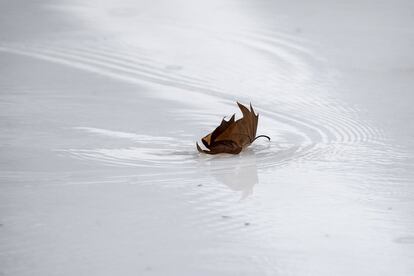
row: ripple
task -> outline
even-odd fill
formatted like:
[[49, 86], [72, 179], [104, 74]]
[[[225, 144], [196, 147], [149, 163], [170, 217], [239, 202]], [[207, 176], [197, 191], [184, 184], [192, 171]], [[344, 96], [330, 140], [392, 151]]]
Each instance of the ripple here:
[[[270, 122], [265, 126], [269, 135], [277, 138], [276, 142], [267, 143], [255, 143], [243, 157], [253, 154], [259, 168], [285, 165], [306, 160], [331, 160], [334, 156], [337, 160], [346, 151], [344, 145], [372, 144], [379, 143], [385, 138], [382, 132], [358, 117], [359, 111], [346, 106], [344, 103], [322, 95], [316, 82], [329, 83], [330, 79], [319, 80], [320, 76], [315, 76], [314, 67], [319, 65], [321, 58], [306, 46], [306, 42], [282, 33], [250, 30], [245, 30], [240, 33], [225, 33], [217, 35], [216, 39], [224, 43], [226, 47], [237, 45], [238, 54], [250, 55], [258, 60], [252, 60], [252, 68], [228, 67], [235, 64], [225, 64], [221, 67], [202, 75], [199, 71], [191, 71], [195, 61], [188, 61], [178, 65], [171, 65], [172, 62], [154, 56], [150, 49], [140, 48], [119, 44], [101, 43], [97, 40], [85, 41], [81, 44], [65, 43], [55, 41], [20, 44], [0, 45], [0, 50], [8, 52], [42, 59], [89, 71], [128, 82], [157, 84], [215, 97], [229, 106], [234, 104], [234, 99], [250, 101], [258, 108], [259, 113]], [[62, 150], [77, 158], [97, 161], [117, 166], [142, 166], [161, 167], [176, 166], [192, 168], [203, 159], [194, 150], [194, 141], [182, 136], [168, 138], [89, 127], [79, 127], [73, 129], [112, 139], [128, 139], [133, 142], [119, 148], [70, 149]], [[230, 79], [248, 74], [257, 80], [263, 72], [268, 78], [263, 80], [269, 84], [263, 86], [257, 81], [251, 83], [246, 87], [236, 85], [237, 91], [221, 80], [226, 78]], [[231, 168], [232, 159], [208, 157], [224, 169]], [[212, 115], [194, 110], [195, 117], [201, 121], [211, 120]], [[257, 90], [253, 95], [247, 88]], [[286, 87], [287, 91], [282, 91], [278, 86]], [[270, 75], [263, 70], [269, 70], [274, 72]], [[188, 35], [194, 34], [194, 29]]]
[[402, 237], [397, 238], [393, 241], [396, 243], [403, 244], [414, 244], [414, 236], [404, 236]]

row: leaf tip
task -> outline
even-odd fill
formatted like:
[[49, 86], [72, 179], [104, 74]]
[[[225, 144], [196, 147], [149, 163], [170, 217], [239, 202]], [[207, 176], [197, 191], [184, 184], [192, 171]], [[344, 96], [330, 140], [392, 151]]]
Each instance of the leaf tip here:
[[256, 114], [250, 101], [250, 110], [255, 116]]

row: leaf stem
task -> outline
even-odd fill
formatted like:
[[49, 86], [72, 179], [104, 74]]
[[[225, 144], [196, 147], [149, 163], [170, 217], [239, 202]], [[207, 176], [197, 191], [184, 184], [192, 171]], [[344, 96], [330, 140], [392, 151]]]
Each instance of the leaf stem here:
[[260, 135], [256, 137], [252, 140], [250, 136], [246, 134], [241, 133], [237, 133], [235, 134], [246, 136], [249, 138], [250, 144], [251, 144], [257, 139], [262, 137], [267, 138], [270, 142], [271, 138], [269, 136], [265, 135]]
[[251, 143], [252, 143], [257, 139], [262, 137], [267, 138], [270, 142], [271, 138], [269, 136], [265, 135], [261, 135], [257, 136], [253, 139]]

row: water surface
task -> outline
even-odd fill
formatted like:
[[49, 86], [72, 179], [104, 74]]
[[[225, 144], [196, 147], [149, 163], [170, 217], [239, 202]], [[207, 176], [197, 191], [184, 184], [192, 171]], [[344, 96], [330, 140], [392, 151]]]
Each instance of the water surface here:
[[[414, 43], [414, 5], [408, 1], [386, 2], [366, 1], [351, 3], [244, 1], [99, 1], [41, 1], [29, 4], [18, 1], [1, 5], [0, 48], [0, 154], [0, 275], [115, 275], [412, 275], [414, 271], [413, 161], [414, 153], [412, 118], [414, 56], [410, 53]], [[258, 133], [271, 136], [273, 141], [259, 140], [239, 155], [205, 156], [196, 151], [195, 142], [217, 126], [223, 117], [238, 112], [236, 102], [251, 103], [260, 114]]]

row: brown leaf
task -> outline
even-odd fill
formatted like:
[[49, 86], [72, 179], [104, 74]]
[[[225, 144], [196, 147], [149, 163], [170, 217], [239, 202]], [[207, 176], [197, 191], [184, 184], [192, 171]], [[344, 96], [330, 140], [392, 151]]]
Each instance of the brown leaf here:
[[209, 154], [228, 153], [233, 154], [237, 154], [241, 152], [241, 150], [249, 145], [258, 137], [265, 137], [271, 139], [265, 135], [256, 136], [259, 115], [256, 115], [250, 103], [250, 110], [243, 105], [237, 102], [238, 105], [243, 115], [244, 116], [236, 121], [234, 113], [231, 118], [227, 121], [223, 119], [220, 125], [211, 133], [202, 138], [202, 142], [208, 150], [204, 150], [196, 143], [198, 151]]

